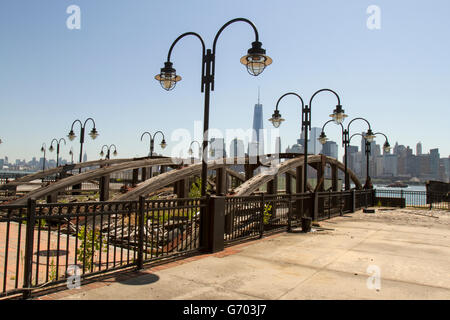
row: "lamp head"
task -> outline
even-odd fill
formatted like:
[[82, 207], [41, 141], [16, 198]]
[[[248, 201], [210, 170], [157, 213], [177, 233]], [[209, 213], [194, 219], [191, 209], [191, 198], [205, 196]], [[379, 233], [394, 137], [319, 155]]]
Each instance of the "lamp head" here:
[[73, 130], [71, 130], [68, 135], [67, 137], [68, 137], [70, 141], [73, 141], [76, 137], [76, 136]]
[[52, 152], [54, 151], [54, 148], [52, 144], [49, 148], [49, 151]]
[[278, 128], [285, 119], [282, 118], [280, 112], [279, 114], [279, 110], [275, 110], [271, 118], [269, 119], [268, 120], [272, 122], [273, 126], [276, 128]]
[[100, 153], [100, 156], [103, 157], [104, 155], [103, 149]]
[[41, 148], [41, 152], [45, 152], [45, 150], [43, 146]]
[[117, 154], [117, 150], [116, 149], [113, 153], [113, 156], [117, 156], [118, 152]]
[[373, 133], [371, 129], [369, 129], [366, 134], [365, 137], [366, 141], [370, 143], [375, 139], [375, 135]]
[[342, 106], [341, 105], [337, 105], [333, 112], [333, 114], [330, 114], [330, 116], [334, 121], [336, 124], [340, 124], [343, 123], [343, 122], [347, 116], [342, 108]]
[[165, 62], [164, 66], [161, 70], [160, 74], [156, 75], [155, 79], [160, 82], [162, 88], [168, 91], [172, 90], [176, 85], [177, 82], [181, 80], [181, 77], [176, 74], [176, 70], [172, 67], [174, 65], [170, 62]]
[[386, 141], [383, 146], [384, 151], [387, 153], [389, 153], [391, 148], [389, 143]]
[[252, 42], [252, 48], [249, 49], [246, 56], [243, 56], [239, 61], [246, 66], [249, 73], [254, 76], [257, 76], [263, 72], [266, 66], [270, 65], [272, 63], [272, 59], [266, 55], [266, 50], [261, 47], [262, 43], [258, 41], [254, 41], [256, 42]]
[[94, 141], [98, 136], [99, 134], [95, 127], [90, 131], [90, 133], [89, 134]]
[[328, 140], [328, 139], [325, 133], [322, 131], [318, 139], [318, 140], [323, 146]]
[[167, 145], [165, 139], [163, 139], [160, 145], [163, 150]]

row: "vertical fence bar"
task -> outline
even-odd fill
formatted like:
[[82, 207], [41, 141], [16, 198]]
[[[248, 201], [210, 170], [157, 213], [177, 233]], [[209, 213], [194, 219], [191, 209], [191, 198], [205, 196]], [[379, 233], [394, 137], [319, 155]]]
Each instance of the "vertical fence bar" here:
[[144, 239], [144, 235], [145, 227], [144, 229], [145, 217], [145, 199], [142, 195], [139, 198], [139, 210], [138, 208], [139, 216], [139, 221], [138, 225], [139, 225], [138, 233], [139, 231], [138, 246], [137, 268], [138, 269], [142, 269], [143, 267], [143, 251]]
[[265, 206], [264, 193], [262, 193], [261, 196], [260, 204], [261, 206], [261, 213], [259, 221], [260, 221], [260, 226], [259, 230], [260, 234], [259, 237], [262, 238], [264, 234], [264, 218]]
[[32, 274], [32, 266], [34, 239], [35, 212], [36, 207], [36, 203], [35, 199], [28, 199], [27, 208], [27, 213], [26, 240], [24, 268], [24, 281], [23, 279], [24, 287], [23, 298], [27, 299], [31, 296]]

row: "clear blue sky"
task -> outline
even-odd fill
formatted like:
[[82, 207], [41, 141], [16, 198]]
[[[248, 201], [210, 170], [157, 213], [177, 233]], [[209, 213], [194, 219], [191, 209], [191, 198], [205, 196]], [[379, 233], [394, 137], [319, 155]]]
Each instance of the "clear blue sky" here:
[[[449, 57], [450, 4], [449, 0], [419, 1], [404, 0], [254, 1], [177, 0], [173, 1], [64, 0], [42, 1], [2, 0], [0, 4], [0, 138], [5, 141], [0, 146], [0, 158], [8, 155], [9, 159], [39, 157], [42, 142], [49, 144], [52, 138], [66, 137], [73, 120], [94, 117], [100, 136], [95, 142], [89, 139], [85, 145], [89, 159], [98, 158], [99, 149], [104, 144], [116, 143], [120, 157], [147, 155], [149, 142], [139, 142], [142, 131], [164, 130], [170, 147], [170, 133], [177, 128], [185, 128], [193, 132], [193, 122], [203, 120], [203, 95], [200, 91], [200, 44], [193, 38], [184, 40], [175, 48], [172, 58], [175, 67], [183, 79], [172, 92], [165, 92], [153, 78], [165, 61], [170, 44], [181, 32], [192, 31], [200, 33], [210, 48], [216, 31], [228, 20], [238, 17], [249, 18], [257, 26], [263, 46], [275, 62], [258, 77], [251, 77], [239, 62], [253, 40], [253, 33], [247, 24], [236, 24], [228, 28], [219, 39], [216, 60], [216, 87], [212, 94], [210, 126], [221, 129], [251, 127], [253, 107], [257, 98], [257, 87], [260, 86], [266, 128], [277, 98], [287, 91], [295, 91], [308, 99], [316, 89], [328, 87], [340, 93], [344, 108], [350, 117], [362, 116], [370, 120], [374, 129], [389, 134], [392, 146], [396, 142], [413, 147], [421, 140], [425, 152], [438, 146], [442, 158], [449, 155], [450, 62]], [[293, 97], [282, 102], [281, 112], [287, 120], [281, 127], [283, 149], [299, 136], [300, 114], [298, 103]], [[322, 126], [336, 104], [333, 97], [324, 95], [314, 101], [312, 113], [313, 126]], [[66, 28], [67, 8], [71, 3], [81, 7], [81, 30], [70, 30]], [[373, 3], [381, 8], [381, 30], [368, 30], [366, 8]], [[62, 157], [69, 158], [68, 151], [73, 144], [77, 157], [79, 145], [77, 140], [62, 148]], [[330, 126], [327, 135], [335, 141], [340, 141], [339, 128]], [[353, 132], [363, 131], [364, 125], [354, 123]]]

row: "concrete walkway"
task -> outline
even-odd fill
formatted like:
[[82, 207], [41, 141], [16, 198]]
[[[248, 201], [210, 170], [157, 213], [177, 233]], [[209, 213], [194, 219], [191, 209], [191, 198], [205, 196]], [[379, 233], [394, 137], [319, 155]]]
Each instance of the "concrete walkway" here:
[[[231, 248], [221, 253], [191, 260], [162, 270], [157, 268], [146, 270], [147, 274], [119, 282], [97, 283], [94, 289], [69, 290], [46, 298], [83, 299], [285, 299], [450, 299], [450, 212], [404, 209], [382, 211], [378, 209], [375, 214], [365, 214], [361, 212], [321, 222], [321, 227], [332, 229], [307, 233], [285, 233]], [[377, 280], [367, 282], [373, 271], [379, 271], [381, 279], [377, 287]]]

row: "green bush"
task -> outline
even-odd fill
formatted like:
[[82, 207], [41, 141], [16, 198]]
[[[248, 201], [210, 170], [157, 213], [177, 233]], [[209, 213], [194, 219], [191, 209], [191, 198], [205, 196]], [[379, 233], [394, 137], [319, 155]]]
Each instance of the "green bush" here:
[[77, 249], [77, 259], [82, 263], [84, 263], [84, 271], [91, 269], [93, 263], [95, 252], [102, 249], [104, 241], [102, 236], [99, 230], [90, 230], [86, 231], [85, 227], [81, 227], [79, 231], [77, 236], [80, 241], [80, 245]]

